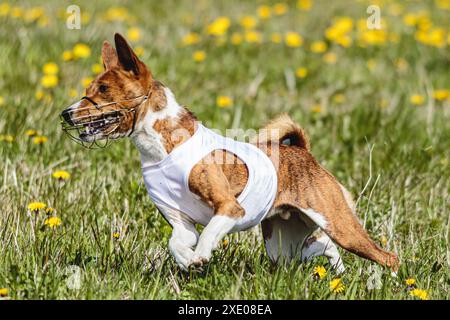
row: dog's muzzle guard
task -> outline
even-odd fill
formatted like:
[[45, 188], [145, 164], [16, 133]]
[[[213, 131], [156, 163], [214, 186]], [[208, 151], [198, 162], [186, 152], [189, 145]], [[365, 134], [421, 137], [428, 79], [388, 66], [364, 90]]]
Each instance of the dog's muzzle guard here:
[[[115, 139], [114, 135], [118, 130], [124, 120], [131, 116], [132, 118], [132, 127], [128, 135], [129, 136], [134, 132], [136, 121], [136, 114], [137, 108], [148, 98], [147, 94], [130, 99], [124, 100], [117, 102], [112, 102], [100, 105], [90, 98], [86, 96], [82, 97], [80, 101], [76, 102], [66, 109], [60, 115], [62, 128], [65, 133], [74, 141], [89, 149], [102, 148], [107, 146]], [[143, 99], [137, 105], [130, 108], [121, 108], [117, 110], [105, 110], [105, 106], [120, 105], [124, 103], [133, 101], [138, 99]], [[90, 102], [89, 106], [80, 108], [79, 105], [84, 99]], [[82, 116], [73, 117], [74, 113], [83, 112]], [[100, 135], [100, 139], [96, 138]]]

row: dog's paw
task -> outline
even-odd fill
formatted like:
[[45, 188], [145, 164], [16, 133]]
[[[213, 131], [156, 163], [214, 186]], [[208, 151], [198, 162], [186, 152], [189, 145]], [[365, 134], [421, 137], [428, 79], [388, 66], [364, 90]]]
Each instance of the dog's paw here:
[[209, 261], [209, 259], [205, 257], [202, 257], [194, 254], [194, 257], [190, 260], [189, 265], [189, 267], [194, 268], [200, 268], [207, 264]]

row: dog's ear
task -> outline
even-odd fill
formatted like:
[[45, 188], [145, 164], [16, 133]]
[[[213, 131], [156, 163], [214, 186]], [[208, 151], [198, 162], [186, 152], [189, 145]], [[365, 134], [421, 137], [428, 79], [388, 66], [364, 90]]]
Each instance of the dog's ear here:
[[137, 56], [128, 44], [124, 37], [118, 33], [116, 33], [114, 39], [115, 37], [115, 44], [119, 61], [121, 66], [126, 70], [132, 72], [136, 75], [140, 75], [148, 72], [148, 70], [143, 62], [139, 60]]
[[104, 68], [107, 70], [111, 69], [115, 66], [117, 66], [119, 62], [118, 57], [116, 51], [111, 44], [107, 41], [103, 42], [102, 53], [101, 51]]

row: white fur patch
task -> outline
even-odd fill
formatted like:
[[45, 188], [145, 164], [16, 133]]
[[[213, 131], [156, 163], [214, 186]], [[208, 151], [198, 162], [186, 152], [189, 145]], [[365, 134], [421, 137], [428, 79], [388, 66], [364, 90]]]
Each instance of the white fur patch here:
[[157, 120], [170, 119], [176, 119], [183, 108], [177, 103], [173, 94], [170, 89], [164, 88], [167, 104], [163, 109], [157, 112], [148, 112], [143, 120], [139, 121], [136, 125], [135, 131], [131, 136], [132, 141], [140, 151], [142, 166], [153, 164], [162, 160], [167, 154], [167, 153], [164, 147], [162, 136], [154, 130], [153, 125]]
[[329, 237], [325, 234], [318, 238], [313, 242], [306, 246], [302, 249], [302, 260], [307, 261], [315, 257], [324, 255], [328, 258], [331, 265], [335, 268], [338, 273], [341, 273], [345, 271], [345, 268], [342, 260], [336, 246]]
[[320, 213], [315, 211], [311, 208], [306, 209], [302, 208], [301, 207], [301, 211], [306, 215], [315, 223], [322, 229], [325, 229], [328, 223], [323, 215], [323, 214]]

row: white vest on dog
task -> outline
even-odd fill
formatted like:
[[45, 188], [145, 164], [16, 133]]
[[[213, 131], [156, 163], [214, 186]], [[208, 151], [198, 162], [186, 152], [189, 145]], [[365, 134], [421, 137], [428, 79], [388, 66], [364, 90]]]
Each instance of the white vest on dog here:
[[142, 168], [145, 184], [148, 192], [155, 205], [167, 207], [178, 210], [186, 214], [197, 223], [207, 225], [214, 214], [213, 209], [204, 202], [196, 195], [189, 190], [188, 180], [190, 172], [194, 165], [214, 150], [225, 150], [235, 155], [246, 164], [248, 172], [248, 182], [244, 189], [237, 199], [240, 204], [245, 210], [245, 215], [239, 219], [232, 231], [234, 232], [248, 229], [260, 223], [272, 207], [275, 198], [277, 187], [277, 175], [274, 165], [267, 155], [255, 146], [251, 144], [241, 142], [222, 136], [199, 124], [193, 136], [177, 147], [160, 162]]

